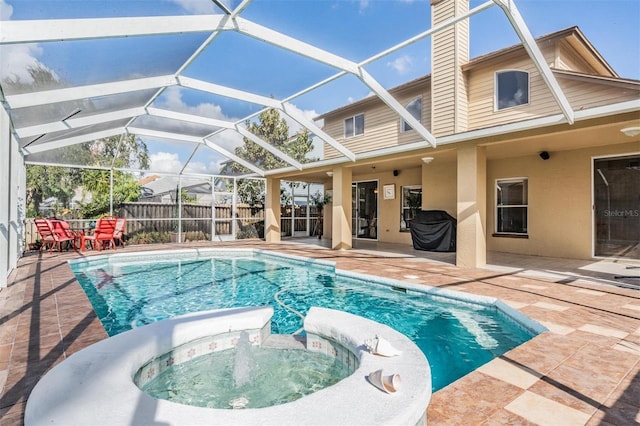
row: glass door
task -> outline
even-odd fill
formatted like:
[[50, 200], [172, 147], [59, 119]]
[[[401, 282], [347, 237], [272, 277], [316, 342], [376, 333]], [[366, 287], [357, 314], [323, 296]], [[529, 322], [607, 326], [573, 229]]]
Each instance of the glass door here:
[[377, 239], [378, 188], [378, 181], [368, 181], [366, 182], [356, 182], [352, 184], [352, 234], [354, 238], [361, 239]]
[[595, 159], [593, 170], [594, 216], [594, 256], [636, 259], [640, 259], [640, 155], [626, 157]]

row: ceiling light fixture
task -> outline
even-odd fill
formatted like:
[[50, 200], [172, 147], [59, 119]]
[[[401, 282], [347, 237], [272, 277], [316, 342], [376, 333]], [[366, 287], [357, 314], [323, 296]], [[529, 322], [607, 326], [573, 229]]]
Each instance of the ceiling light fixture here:
[[624, 128], [619, 131], [623, 132], [626, 136], [633, 137], [640, 135], [640, 126], [632, 126], [630, 127]]
[[431, 163], [434, 159], [434, 157], [423, 157], [422, 160], [423, 163], [427, 164]]
[[333, 176], [333, 172], [332, 171], [328, 171], [326, 172], [327, 176], [331, 177]]

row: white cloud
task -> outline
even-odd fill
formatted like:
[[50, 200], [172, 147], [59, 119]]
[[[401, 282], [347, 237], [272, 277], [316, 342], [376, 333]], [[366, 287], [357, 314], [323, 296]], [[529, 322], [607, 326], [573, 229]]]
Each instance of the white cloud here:
[[10, 5], [6, 4], [4, 0], [0, 0], [0, 20], [9, 20], [11, 17], [13, 13], [13, 7]]
[[171, 0], [180, 6], [187, 11], [192, 13], [199, 14], [207, 14], [214, 13], [216, 10], [212, 1], [192, 0]]
[[164, 95], [161, 102], [158, 103], [158, 107], [205, 117], [229, 121], [238, 121], [236, 119], [225, 116], [220, 106], [209, 103], [202, 103], [195, 106], [188, 105], [182, 98], [182, 89], [179, 87], [173, 86], [168, 88], [164, 91]]
[[[149, 170], [153, 172], [176, 173], [180, 172], [184, 166], [184, 161], [181, 161], [178, 154], [164, 151], [158, 151], [160, 152], [150, 153], [149, 158], [150, 162], [150, 166]], [[213, 174], [218, 173], [221, 167], [221, 164], [228, 160], [225, 158], [217, 158], [207, 163], [200, 161], [191, 160], [186, 166], [183, 173], [206, 174]]]
[[[305, 118], [310, 122], [314, 122], [314, 118], [320, 115], [314, 110], [303, 110], [291, 103], [286, 107], [294, 111], [299, 115], [301, 115]], [[296, 121], [291, 118], [286, 114], [281, 114], [285, 120], [289, 128], [290, 135], [294, 134], [301, 130], [303, 126]]]
[[[38, 66], [49, 70], [56, 79], [59, 77], [51, 70], [40, 62], [37, 57], [42, 54], [42, 48], [37, 44], [21, 44], [19, 45], [8, 45], [0, 46], [0, 79], [12, 78], [16, 78], [25, 83], [31, 83], [32, 79], [28, 71], [29, 68], [38, 67]], [[0, 20], [10, 20], [13, 13], [13, 7], [5, 2], [4, 0], [0, 0]]]
[[150, 166], [150, 170], [161, 172], [178, 172], [182, 168], [182, 164], [179, 159], [178, 154], [174, 153], [162, 152], [156, 152], [149, 155]]
[[400, 74], [405, 74], [411, 70], [413, 66], [413, 61], [411, 57], [407, 55], [405, 55], [395, 59], [394, 61], [388, 62], [386, 64]]

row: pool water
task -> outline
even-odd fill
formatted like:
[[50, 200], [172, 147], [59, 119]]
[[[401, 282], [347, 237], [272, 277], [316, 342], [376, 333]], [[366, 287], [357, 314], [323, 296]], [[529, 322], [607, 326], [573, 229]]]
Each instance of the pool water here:
[[231, 349], [210, 353], [178, 365], [173, 365], [144, 385], [141, 389], [154, 397], [188, 405], [222, 409], [243, 408], [261, 408], [290, 402], [332, 385], [351, 374], [346, 365], [325, 354], [297, 349], [281, 349], [252, 346], [250, 350], [250, 361], [252, 366], [248, 372], [248, 380], [239, 382], [233, 368], [236, 363], [237, 350]]
[[71, 266], [108, 334], [114, 335], [139, 326], [190, 312], [220, 308], [273, 305], [272, 333], [293, 334], [302, 328], [302, 317], [312, 305], [341, 310], [388, 325], [409, 337], [425, 354], [431, 367], [434, 392], [500, 355], [532, 338], [537, 333], [489, 304], [471, 303], [386, 285], [384, 280], [373, 278], [362, 280], [336, 272], [334, 268], [321, 262], [229, 250], [201, 256], [172, 255], [147, 257], [138, 255], [129, 260], [125, 257], [105, 257], [71, 262]]

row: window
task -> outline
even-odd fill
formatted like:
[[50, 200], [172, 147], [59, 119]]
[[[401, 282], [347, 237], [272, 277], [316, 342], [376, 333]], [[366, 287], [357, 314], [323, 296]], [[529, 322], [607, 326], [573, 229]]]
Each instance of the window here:
[[509, 234], [527, 234], [528, 211], [528, 178], [517, 178], [513, 179], [498, 180], [496, 184], [496, 233]]
[[502, 71], [496, 72], [496, 100], [497, 110], [500, 110], [529, 103], [529, 75], [526, 71]]
[[346, 119], [345, 118], [344, 125], [344, 134], [345, 138], [354, 136], [359, 135], [364, 133], [364, 114], [360, 114]]
[[[421, 123], [422, 115], [422, 101], [421, 97], [416, 97], [408, 103], [405, 107], [410, 114], [417, 120]], [[401, 126], [401, 132], [405, 132], [413, 130], [412, 127], [403, 120], [402, 119]]]
[[402, 193], [401, 200], [401, 217], [400, 230], [409, 230], [411, 221], [414, 219], [417, 213], [421, 209], [422, 201], [422, 188], [418, 185], [413, 186], [403, 186], [401, 192]]

